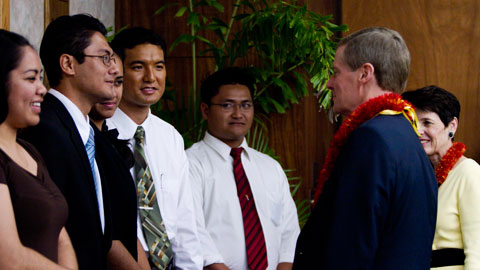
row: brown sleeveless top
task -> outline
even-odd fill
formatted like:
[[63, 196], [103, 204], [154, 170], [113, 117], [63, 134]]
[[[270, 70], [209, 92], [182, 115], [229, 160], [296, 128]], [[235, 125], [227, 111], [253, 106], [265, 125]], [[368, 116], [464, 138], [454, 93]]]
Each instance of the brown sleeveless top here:
[[5, 184], [8, 186], [15, 217], [15, 221], [20, 239], [23, 245], [33, 249], [55, 262], [58, 262], [58, 238], [61, 228], [65, 225], [68, 214], [68, 207], [65, 199], [57, 187], [50, 178], [45, 163], [35, 148], [30, 144], [22, 140], [18, 139], [18, 141], [37, 163], [37, 175], [35, 176], [25, 170], [16, 163], [5, 153], [0, 148], [0, 184]]

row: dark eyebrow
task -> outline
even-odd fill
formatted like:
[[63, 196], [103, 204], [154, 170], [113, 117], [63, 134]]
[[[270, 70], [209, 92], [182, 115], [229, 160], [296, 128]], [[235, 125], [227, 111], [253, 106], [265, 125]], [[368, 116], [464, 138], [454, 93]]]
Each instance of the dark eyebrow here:
[[[130, 63], [129, 65], [139, 64], [143, 65], [146, 63], [143, 61], [139, 60], [135, 60], [131, 62]], [[158, 61], [154, 64], [165, 64], [165, 61], [163, 60], [159, 60], [161, 61]]]
[[34, 69], [28, 69], [22, 73], [25, 74], [29, 72], [34, 72], [35, 74], [35, 75], [41, 72], [43, 70], [38, 71], [40, 70]]
[[143, 61], [139, 60], [135, 60], [131, 62], [130, 61], [129, 65], [139, 64], [144, 65], [145, 63]]
[[101, 53], [105, 53], [110, 55], [114, 54], [112, 52], [106, 49], [101, 49], [97, 52]]
[[[226, 102], [235, 103], [235, 100], [229, 99], [227, 99], [222, 102]], [[244, 100], [239, 101], [242, 103], [251, 102], [252, 102], [252, 100], [246, 99]]]

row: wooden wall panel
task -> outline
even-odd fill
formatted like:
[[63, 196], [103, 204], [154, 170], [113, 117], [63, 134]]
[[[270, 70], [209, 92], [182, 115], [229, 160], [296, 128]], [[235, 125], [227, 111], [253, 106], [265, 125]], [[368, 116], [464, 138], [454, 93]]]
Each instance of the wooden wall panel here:
[[[297, 170], [292, 174], [303, 178], [303, 184], [297, 194], [297, 198], [311, 198], [313, 188], [323, 163], [335, 130], [335, 125], [329, 122], [325, 112], [319, 112], [317, 100], [313, 95], [310, 95], [284, 114], [273, 114], [271, 118], [270, 133], [270, 141], [271, 145], [276, 152], [285, 168], [293, 168]], [[324, 1], [309, 1], [309, 9], [322, 14], [333, 14], [335, 18], [339, 9], [338, 1], [332, 0], [326, 0]]]
[[459, 129], [455, 137], [459, 141], [464, 142], [467, 146], [466, 155], [475, 159], [480, 163], [480, 140], [477, 138], [480, 124], [480, 96], [479, 92], [480, 80], [479, 72], [480, 68], [480, 51], [478, 47], [480, 40], [480, 2], [476, 0], [403, 0], [400, 5], [398, 1], [358, 0], [342, 0], [342, 22], [347, 24], [352, 32], [368, 26], [385, 26], [400, 32], [406, 41], [411, 53], [411, 73], [407, 89], [412, 90], [428, 85], [434, 84], [453, 92], [460, 101], [462, 109], [460, 119]]
[[[162, 35], [168, 46], [182, 34], [191, 32], [190, 27], [186, 23], [187, 20], [185, 15], [182, 17], [174, 17], [180, 6], [172, 6], [166, 9], [161, 14], [153, 16], [153, 13], [170, 1], [162, 0], [145, 0], [141, 1], [121, 0], [116, 0], [116, 5], [115, 9], [116, 15], [115, 21], [116, 29], [127, 25], [131, 26], [142, 26], [153, 30]], [[214, 15], [225, 21], [230, 17], [226, 14], [231, 14], [233, 10], [233, 6], [229, 1], [225, 1], [224, 6], [225, 10], [224, 14], [220, 14], [213, 8], [203, 8], [202, 13], [209, 17]], [[192, 53], [190, 46], [182, 43], [178, 45], [176, 49], [168, 53], [168, 57], [190, 57]], [[198, 33], [208, 39], [214, 39], [214, 34], [210, 31]], [[202, 43], [197, 43], [197, 53], [208, 48]], [[183, 5], [187, 1], [181, 1]]]
[[311, 198], [312, 194], [312, 189], [317, 178], [327, 152], [329, 144], [333, 136], [334, 126], [328, 122], [325, 112], [318, 112], [318, 107], [316, 99], [311, 94], [284, 114], [272, 114], [269, 130], [270, 144], [276, 152], [279, 157], [281, 162], [285, 169], [297, 169], [292, 175], [302, 177], [303, 183], [297, 198]]
[[0, 0], [0, 28], [3, 29], [9, 30], [10, 28], [10, 0]]
[[44, 5], [45, 3], [44, 16], [44, 26], [45, 30], [46, 28], [50, 22], [59, 17], [65, 15], [69, 15], [69, 0], [45, 0]]
[[[333, 136], [334, 126], [329, 123], [324, 112], [319, 112], [315, 97], [309, 96], [284, 114], [273, 114], [269, 126], [269, 143], [275, 150], [285, 168], [297, 169], [294, 175], [304, 178], [304, 184], [298, 194], [297, 198], [309, 198], [314, 180], [317, 176], [324, 159], [330, 141]], [[181, 33], [190, 31], [186, 23], [186, 18], [174, 18], [179, 7], [171, 7], [165, 10], [161, 15], [153, 16], [153, 12], [169, 1], [147, 0], [140, 1], [124, 0], [116, 0], [116, 30], [126, 25], [133, 26], [141, 26], [149, 28], [162, 35], [169, 46]], [[192, 74], [191, 46], [179, 45], [174, 51], [167, 53], [167, 75], [178, 91], [187, 90], [192, 83]], [[197, 86], [209, 74], [213, 72], [215, 62], [208, 55], [197, 58]], [[331, 14], [340, 10], [336, 0], [327, 0], [325, 1], [311, 1], [309, 8], [318, 12]], [[232, 1], [223, 1], [225, 13], [230, 14], [233, 9]], [[240, 65], [255, 64], [255, 60], [250, 59], [246, 62], [238, 63]], [[205, 14], [211, 14], [214, 10], [205, 10]], [[197, 52], [205, 48], [200, 45]]]

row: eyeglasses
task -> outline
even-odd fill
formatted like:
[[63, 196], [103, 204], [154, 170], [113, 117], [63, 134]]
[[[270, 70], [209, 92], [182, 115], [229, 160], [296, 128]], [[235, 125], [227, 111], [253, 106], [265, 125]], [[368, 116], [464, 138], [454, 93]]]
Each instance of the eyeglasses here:
[[115, 54], [109, 54], [107, 53], [103, 55], [89, 55], [83, 54], [84, 57], [97, 57], [102, 59], [104, 65], [108, 67], [110, 67], [112, 60], [115, 64], [116, 62], [114, 55]]
[[212, 103], [209, 105], [214, 105], [219, 106], [223, 109], [222, 110], [230, 112], [234, 110], [234, 108], [238, 107], [241, 111], [249, 111], [253, 109], [253, 103], [249, 102], [239, 103], [240, 104], [229, 102], [223, 102], [225, 103], [220, 103], [214, 104], [216, 103]]

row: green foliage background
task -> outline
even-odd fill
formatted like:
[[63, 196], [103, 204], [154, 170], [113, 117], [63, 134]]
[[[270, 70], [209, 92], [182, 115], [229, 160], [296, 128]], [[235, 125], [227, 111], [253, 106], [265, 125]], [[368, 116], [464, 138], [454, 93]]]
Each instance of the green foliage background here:
[[[196, 60], [197, 56], [210, 55], [214, 58], [216, 66], [215, 70], [245, 62], [253, 56], [257, 59], [260, 65], [246, 67], [257, 82], [253, 99], [256, 105], [255, 121], [254, 126], [247, 137], [250, 146], [277, 159], [273, 150], [268, 145], [267, 126], [270, 113], [285, 113], [290, 107], [308, 94], [308, 80], [319, 98], [319, 107], [328, 110], [330, 106], [331, 92], [325, 87], [331, 73], [336, 47], [335, 34], [347, 30], [346, 25], [333, 25], [331, 15], [324, 16], [308, 10], [307, 4], [299, 5], [297, 1], [235, 0], [233, 11], [226, 22], [219, 17], [208, 17], [199, 11], [207, 9], [215, 9], [218, 14], [224, 14], [225, 8], [218, 0], [189, 0], [187, 6], [176, 3], [170, 3], [157, 10], [154, 14], [161, 14], [166, 8], [176, 8], [176, 17], [186, 16], [190, 32], [181, 34], [171, 45], [170, 52], [181, 42], [191, 45], [193, 66], [192, 79], [193, 83], [188, 90], [176, 88], [169, 83], [161, 101], [152, 107], [152, 111], [163, 119], [173, 124], [183, 134], [186, 147], [201, 139], [206, 128], [199, 111], [200, 102], [197, 87], [197, 79]], [[306, 199], [296, 201], [301, 225], [308, 219], [310, 204]], [[303, 181], [298, 177], [293, 176], [294, 170], [288, 169], [284, 171], [288, 174], [293, 197]], [[208, 49], [197, 53], [196, 42], [204, 43]], [[210, 31], [214, 33], [215, 39], [208, 39], [204, 34]], [[181, 93], [179, 99], [176, 93]]]

